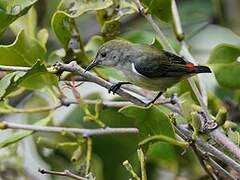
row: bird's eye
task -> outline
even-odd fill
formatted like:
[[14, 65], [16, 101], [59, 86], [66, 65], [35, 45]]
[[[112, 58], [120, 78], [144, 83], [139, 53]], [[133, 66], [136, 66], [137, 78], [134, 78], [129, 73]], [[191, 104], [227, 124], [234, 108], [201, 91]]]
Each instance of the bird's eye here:
[[100, 56], [101, 54], [101, 58], [102, 56], [103, 58], [107, 56], [107, 53], [105, 52], [101, 52]]

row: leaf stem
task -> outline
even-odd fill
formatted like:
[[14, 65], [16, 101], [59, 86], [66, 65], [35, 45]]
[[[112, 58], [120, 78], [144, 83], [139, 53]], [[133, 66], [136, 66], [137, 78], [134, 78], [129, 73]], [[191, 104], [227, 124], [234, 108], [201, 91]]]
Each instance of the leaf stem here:
[[86, 139], [87, 148], [86, 159], [86, 163], [85, 176], [87, 176], [89, 174], [90, 170], [91, 163], [92, 153], [92, 138], [88, 137]]
[[42, 174], [46, 174], [55, 175], [68, 177], [78, 180], [87, 180], [87, 178], [81, 177], [76, 175], [72, 173], [68, 170], [64, 170], [63, 172], [55, 171], [46, 170], [42, 169], [38, 169], [38, 171]]

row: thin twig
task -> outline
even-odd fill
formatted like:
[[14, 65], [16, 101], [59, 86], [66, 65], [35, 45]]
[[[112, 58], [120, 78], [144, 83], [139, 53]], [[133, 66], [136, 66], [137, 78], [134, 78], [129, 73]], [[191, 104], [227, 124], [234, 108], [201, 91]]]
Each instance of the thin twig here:
[[110, 128], [110, 127], [94, 129], [89, 129], [71, 128], [60, 127], [48, 126], [41, 126], [35, 125], [21, 124], [9, 122], [2, 121], [4, 122], [0, 122], [0, 129], [8, 129], [6, 128], [13, 129], [18, 129], [31, 130], [41, 132], [59, 133], [64, 132], [71, 132], [77, 134], [81, 134], [85, 137], [95, 136], [99, 135], [116, 134], [135, 133], [133, 134], [138, 133], [138, 129], [136, 128]]
[[140, 161], [141, 173], [141, 180], [147, 180], [146, 165], [144, 152], [143, 152], [142, 148], [140, 148], [137, 150], [139, 161]]
[[86, 159], [86, 163], [85, 176], [87, 176], [89, 174], [90, 170], [92, 155], [92, 139], [89, 137], [87, 137], [86, 140], [87, 148]]
[[63, 172], [55, 171], [46, 170], [42, 169], [39, 168], [38, 171], [42, 174], [44, 174], [55, 175], [68, 177], [79, 180], [87, 180], [87, 178], [81, 177], [76, 175], [72, 173], [68, 170], [64, 170]]
[[208, 175], [210, 177], [214, 180], [218, 180], [218, 179], [214, 173], [210, 171], [208, 167], [206, 165], [204, 161], [204, 159], [201, 154], [193, 142], [191, 145], [191, 146], [197, 157], [202, 167]]
[[[240, 172], [240, 164], [239, 164], [228, 156], [226, 155], [222, 152], [213, 146], [206, 142], [203, 142], [199, 137], [195, 142], [196, 145], [200, 147], [206, 152], [207, 152], [211, 155], [212, 155], [216, 158], [220, 160], [238, 172]], [[184, 139], [186, 141], [190, 140], [192, 137], [192, 133], [182, 125], [178, 125], [174, 127], [178, 135]]]
[[238, 179], [234, 177], [217, 163], [216, 163], [213, 159], [209, 158], [207, 160], [209, 164], [213, 167], [213, 169], [217, 170], [217, 171], [221, 176], [222, 177], [226, 178], [228, 180], [236, 180]]

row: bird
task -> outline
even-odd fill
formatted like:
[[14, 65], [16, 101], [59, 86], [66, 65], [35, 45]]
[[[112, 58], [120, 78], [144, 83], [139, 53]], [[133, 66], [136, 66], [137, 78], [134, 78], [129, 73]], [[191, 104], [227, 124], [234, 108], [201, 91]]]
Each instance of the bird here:
[[211, 73], [210, 68], [206, 66], [196, 65], [175, 54], [156, 47], [152, 45], [144, 44], [132, 43], [126, 40], [119, 39], [115, 39], [109, 41], [105, 43], [99, 48], [95, 57], [93, 61], [86, 67], [85, 71], [88, 71], [97, 66], [103, 66], [112, 67], [123, 73], [127, 81], [119, 82], [113, 85], [109, 89], [109, 93], [113, 91], [113, 95], [123, 84], [133, 84], [140, 87], [153, 91], [158, 91], [157, 96], [151, 101], [147, 105], [153, 104], [167, 89], [175, 84], [196, 74], [201, 73]]

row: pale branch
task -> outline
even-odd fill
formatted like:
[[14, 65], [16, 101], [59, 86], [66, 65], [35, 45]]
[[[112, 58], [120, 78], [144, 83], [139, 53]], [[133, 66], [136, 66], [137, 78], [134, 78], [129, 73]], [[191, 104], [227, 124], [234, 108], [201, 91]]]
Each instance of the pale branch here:
[[215, 161], [213, 159], [209, 158], [207, 158], [207, 162], [210, 164], [213, 169], [217, 171], [217, 173], [218, 173], [220, 174], [222, 178], [226, 178], [228, 180], [236, 180], [238, 179], [234, 177], [222, 167]]
[[[240, 172], [240, 164], [239, 164], [231, 158], [213, 146], [208, 143], [203, 141], [199, 138], [195, 141], [195, 143], [196, 145], [202, 149], [203, 149], [203, 151], [207, 152], [211, 155], [212, 155], [216, 158], [228, 165], [231, 169], [232, 168], [238, 172]], [[183, 125], [177, 125], [175, 129], [177, 134], [186, 141], [188, 141], [192, 139], [192, 133]]]
[[[81, 67], [74, 61], [73, 61], [68, 64], [58, 63], [55, 64], [54, 67], [62, 71], [65, 71], [72, 72], [76, 73], [89, 80], [99, 85], [108, 89], [113, 85], [107, 81], [100, 78], [89, 72], [85, 72], [85, 70]], [[139, 99], [135, 97], [121, 89], [118, 89], [116, 92], [116, 94], [120, 95], [122, 97], [127, 99], [131, 102], [138, 105], [145, 105], [145, 103]]]
[[0, 122], [0, 129], [17, 129], [30, 130], [40, 132], [58, 133], [65, 132], [69, 132], [77, 134], [81, 134], [85, 137], [96, 136], [100, 135], [117, 134], [128, 134], [132, 133], [135, 134], [139, 132], [137, 128], [110, 128], [110, 127], [94, 129], [89, 129], [71, 128], [60, 127], [48, 126], [41, 126], [35, 125], [21, 124], [9, 122], [2, 121], [4, 122]]
[[63, 104], [58, 104], [54, 106], [39, 107], [33, 108], [23, 108], [23, 109], [11, 107], [12, 108], [0, 108], [0, 114], [6, 114], [21, 113], [32, 113], [43, 112], [47, 112], [55, 110], [61, 107], [62, 105]]
[[39, 168], [38, 171], [42, 174], [47, 174], [52, 175], [63, 176], [72, 178], [78, 180], [88, 180], [88, 178], [81, 177], [72, 173], [68, 170], [64, 170], [63, 172], [55, 171], [46, 170], [42, 169]]
[[218, 180], [218, 179], [214, 173], [214, 172], [211, 171], [207, 166], [205, 162], [205, 158], [197, 148], [195, 144], [193, 143], [192, 142], [191, 146], [197, 157], [202, 167], [208, 175], [210, 177], [214, 180]]
[[21, 71], [26, 72], [30, 70], [32, 68], [30, 67], [15, 66], [10, 66], [0, 65], [0, 71]]

